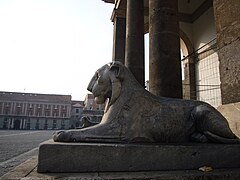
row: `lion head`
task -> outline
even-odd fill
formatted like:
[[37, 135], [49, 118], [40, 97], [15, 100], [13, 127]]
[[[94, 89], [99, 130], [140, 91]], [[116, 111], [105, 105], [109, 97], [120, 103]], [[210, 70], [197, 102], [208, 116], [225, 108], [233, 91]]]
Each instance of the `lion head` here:
[[92, 78], [87, 88], [90, 92], [92, 92], [95, 99], [96, 103], [101, 104], [103, 104], [109, 97], [109, 105], [113, 104], [116, 100], [120, 94], [121, 88], [121, 83], [123, 80], [123, 68], [124, 68], [123, 64], [117, 61], [113, 62], [105, 65], [98, 69]]

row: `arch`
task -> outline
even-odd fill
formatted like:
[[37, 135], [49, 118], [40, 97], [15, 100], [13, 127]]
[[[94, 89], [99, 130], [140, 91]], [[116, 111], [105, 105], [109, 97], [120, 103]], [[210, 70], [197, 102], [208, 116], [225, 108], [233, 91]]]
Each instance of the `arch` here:
[[186, 33], [181, 29], [179, 31], [179, 35], [181, 39], [182, 39], [185, 44], [188, 51], [188, 54], [186, 55], [188, 55], [194, 52], [194, 49], [192, 44]]
[[15, 119], [17, 120], [14, 120], [14, 125], [13, 129], [18, 130], [20, 129], [20, 123], [21, 123], [19, 119]]
[[185, 58], [181, 59], [183, 60], [182, 70], [184, 75], [183, 86], [183, 98], [186, 99], [196, 99], [196, 91], [195, 72], [195, 65], [194, 48], [190, 40], [185, 32], [184, 32], [181, 28], [179, 32], [180, 38], [180, 43], [181, 41], [180, 48], [180, 49], [184, 49], [183, 54]]
[[8, 118], [4, 118], [3, 125], [2, 129], [3, 128], [4, 129], [8, 129]]

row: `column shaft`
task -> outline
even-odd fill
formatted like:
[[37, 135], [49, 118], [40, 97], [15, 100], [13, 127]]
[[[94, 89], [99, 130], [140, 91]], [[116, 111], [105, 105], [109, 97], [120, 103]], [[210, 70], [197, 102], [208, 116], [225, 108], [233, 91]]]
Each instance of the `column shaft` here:
[[112, 60], [115, 61], [119, 61], [125, 64], [125, 51], [126, 33], [126, 18], [122, 17], [115, 17], [114, 22], [114, 31], [113, 54]]
[[178, 0], [172, 0], [168, 1], [164, 0], [149, 0], [149, 63], [149, 67], [150, 71], [149, 76], [149, 82], [150, 92], [158, 96], [172, 97], [177, 98], [182, 98], [182, 83], [181, 72], [180, 49], [179, 24], [178, 19]]
[[127, 0], [126, 24], [126, 41], [125, 60], [125, 64], [130, 70], [138, 81], [142, 86], [145, 86], [145, 78], [144, 57], [144, 1], [142, 0]]

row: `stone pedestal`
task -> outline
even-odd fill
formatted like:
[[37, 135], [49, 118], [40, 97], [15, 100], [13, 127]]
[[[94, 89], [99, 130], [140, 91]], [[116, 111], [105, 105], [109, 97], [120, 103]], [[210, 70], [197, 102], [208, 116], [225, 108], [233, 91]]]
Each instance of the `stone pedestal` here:
[[231, 145], [215, 144], [161, 144], [157, 145], [141, 144], [124, 144], [76, 143], [57, 143], [50, 140], [40, 144], [38, 162], [38, 172], [50, 172], [54, 173], [73, 172], [110, 172], [133, 171], [150, 171], [173, 170], [196, 170], [200, 167], [205, 166], [209, 166], [214, 169], [229, 168], [240, 168], [240, 144]]

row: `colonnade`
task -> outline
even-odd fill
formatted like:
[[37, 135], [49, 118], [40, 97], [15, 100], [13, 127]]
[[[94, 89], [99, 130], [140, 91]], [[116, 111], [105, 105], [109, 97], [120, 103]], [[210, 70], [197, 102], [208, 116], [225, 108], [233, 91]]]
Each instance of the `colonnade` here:
[[[149, 0], [149, 72], [149, 88], [150, 92], [158, 96], [172, 97], [177, 98], [182, 98], [182, 87], [181, 68], [179, 40], [178, 5], [178, 1], [176, 0], [167, 1]], [[115, 12], [114, 20], [114, 34], [113, 57], [113, 61], [120, 61], [127, 66], [142, 86], [145, 86], [145, 77], [144, 46], [144, 0], [126, 0], [126, 9], [125, 13]]]

